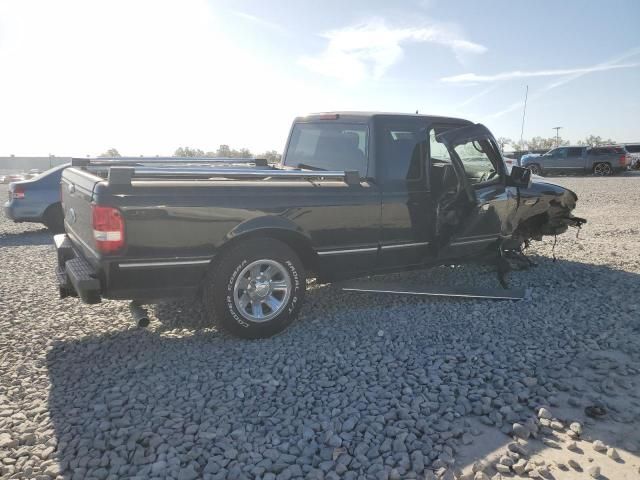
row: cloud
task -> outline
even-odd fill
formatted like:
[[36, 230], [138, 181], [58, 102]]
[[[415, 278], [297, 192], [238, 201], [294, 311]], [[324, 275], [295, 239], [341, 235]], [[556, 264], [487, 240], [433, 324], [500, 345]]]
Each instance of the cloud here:
[[230, 11], [235, 15], [250, 22], [265, 28], [276, 32], [282, 34], [288, 34], [287, 30], [279, 24], [270, 21], [263, 18], [239, 11]]
[[317, 56], [305, 56], [300, 59], [300, 63], [314, 72], [340, 79], [348, 83], [358, 83], [369, 78], [380, 79], [391, 66], [400, 61], [404, 54], [403, 45], [409, 43], [429, 43], [442, 46], [451, 50], [457, 55], [466, 54], [481, 54], [487, 50], [485, 46], [467, 40], [451, 26], [434, 24], [417, 27], [392, 28], [386, 25], [384, 21], [376, 19], [368, 22], [328, 32], [321, 35], [329, 41], [325, 50]]
[[493, 85], [469, 97], [456, 105], [455, 106], [456, 109], [459, 109], [472, 103], [487, 95], [498, 87], [498, 85]]
[[602, 64], [589, 67], [569, 69], [559, 69], [532, 71], [516, 71], [506, 72], [490, 75], [480, 75], [473, 73], [469, 73], [441, 78], [442, 81], [448, 83], [483, 83], [503, 81], [521, 78], [557, 76], [574, 75], [582, 75], [591, 73], [623, 68], [631, 68], [639, 66], [640, 63], [629, 63], [625, 64]]
[[[566, 74], [561, 78], [545, 85], [541, 89], [529, 96], [529, 100], [533, 100], [541, 97], [550, 91], [561, 86], [565, 85], [591, 73], [610, 70], [613, 68], [628, 68], [640, 66], [640, 63], [630, 64], [621, 64], [620, 62], [636, 56], [640, 54], [640, 47], [635, 47], [592, 67], [580, 69], [574, 69], [570, 74]], [[523, 101], [519, 101], [513, 103], [505, 108], [485, 117], [485, 120], [497, 118], [523, 107]]]

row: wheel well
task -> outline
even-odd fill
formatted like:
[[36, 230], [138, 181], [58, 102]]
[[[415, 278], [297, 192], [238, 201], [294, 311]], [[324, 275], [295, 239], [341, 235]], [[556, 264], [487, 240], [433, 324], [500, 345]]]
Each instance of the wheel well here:
[[44, 218], [56, 208], [62, 208], [61, 203], [62, 202], [56, 202], [47, 206], [42, 215], [43, 219]]
[[528, 218], [520, 223], [514, 232], [514, 236], [520, 240], [525, 241], [532, 239], [541, 240], [543, 227], [549, 220], [549, 214], [545, 212]]
[[283, 242], [296, 252], [303, 264], [307, 273], [317, 271], [317, 263], [318, 257], [316, 253], [313, 249], [308, 239], [301, 234], [291, 231], [275, 228], [264, 228], [242, 234], [237, 237], [233, 238], [220, 247], [216, 254], [216, 258], [225, 251], [246, 240], [258, 238], [272, 238]]

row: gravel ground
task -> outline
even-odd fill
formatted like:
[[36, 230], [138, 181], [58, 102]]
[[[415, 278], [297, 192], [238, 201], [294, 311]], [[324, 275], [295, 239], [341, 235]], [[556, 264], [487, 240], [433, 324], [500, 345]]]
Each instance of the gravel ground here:
[[[198, 306], [187, 302], [156, 306], [150, 328], [141, 331], [132, 325], [126, 302], [109, 301], [92, 307], [72, 299], [58, 300], [52, 271], [56, 260], [49, 233], [36, 224], [16, 224], [0, 219], [0, 477], [5, 478], [201, 478], [324, 479], [487, 478], [516, 475], [544, 478], [639, 478], [640, 406], [640, 175], [611, 178], [556, 178], [580, 196], [577, 214], [590, 219], [577, 240], [574, 230], [558, 238], [556, 264], [552, 260], [552, 240], [534, 244], [529, 252], [539, 267], [509, 275], [512, 286], [532, 288], [532, 299], [520, 302], [407, 298], [344, 293], [331, 286], [313, 285], [298, 323], [275, 339], [248, 341], [231, 338], [209, 327]], [[445, 267], [402, 276], [426, 282], [496, 287], [497, 281], [489, 266]], [[584, 406], [603, 406], [605, 415], [597, 420], [584, 416]], [[0, 186], [0, 198], [6, 197], [6, 186]]]

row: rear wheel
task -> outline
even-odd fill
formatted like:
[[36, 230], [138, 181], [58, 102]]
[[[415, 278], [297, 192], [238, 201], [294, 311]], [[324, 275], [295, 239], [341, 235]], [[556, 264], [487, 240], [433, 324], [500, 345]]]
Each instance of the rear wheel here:
[[232, 334], [244, 338], [252, 339], [269, 337], [286, 329], [296, 318], [303, 302], [306, 285], [306, 278], [303, 265], [296, 253], [286, 244], [277, 240], [268, 238], [261, 238], [244, 241], [222, 255], [221, 260], [213, 265], [207, 278], [204, 290], [204, 303], [210, 316], [214, 318], [220, 327]]
[[537, 164], [530, 164], [528, 167], [532, 174], [533, 175], [537, 175], [541, 176], [542, 175], [542, 171], [541, 167]]
[[43, 222], [48, 229], [53, 233], [64, 233], [64, 216], [62, 208], [60, 203], [56, 203], [48, 207], [45, 212], [43, 216]]
[[609, 163], [603, 162], [599, 162], [594, 165], [593, 171], [594, 175], [601, 176], [608, 176], [612, 175], [613, 171], [611, 166]]

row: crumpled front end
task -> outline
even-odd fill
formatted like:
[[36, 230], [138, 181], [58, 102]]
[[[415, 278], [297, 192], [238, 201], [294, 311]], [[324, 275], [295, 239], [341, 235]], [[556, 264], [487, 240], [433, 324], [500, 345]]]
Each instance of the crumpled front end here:
[[[573, 191], [558, 186], [540, 182], [538, 186], [544, 186], [546, 195], [543, 196], [543, 204], [546, 208], [527, 218], [522, 220], [514, 233], [514, 237], [521, 241], [527, 242], [531, 240], [542, 240], [542, 236], [555, 236], [566, 232], [569, 227], [581, 228], [587, 221], [586, 219], [574, 216], [572, 212], [575, 208], [578, 197]], [[549, 187], [553, 187], [553, 195], [550, 195]]]

